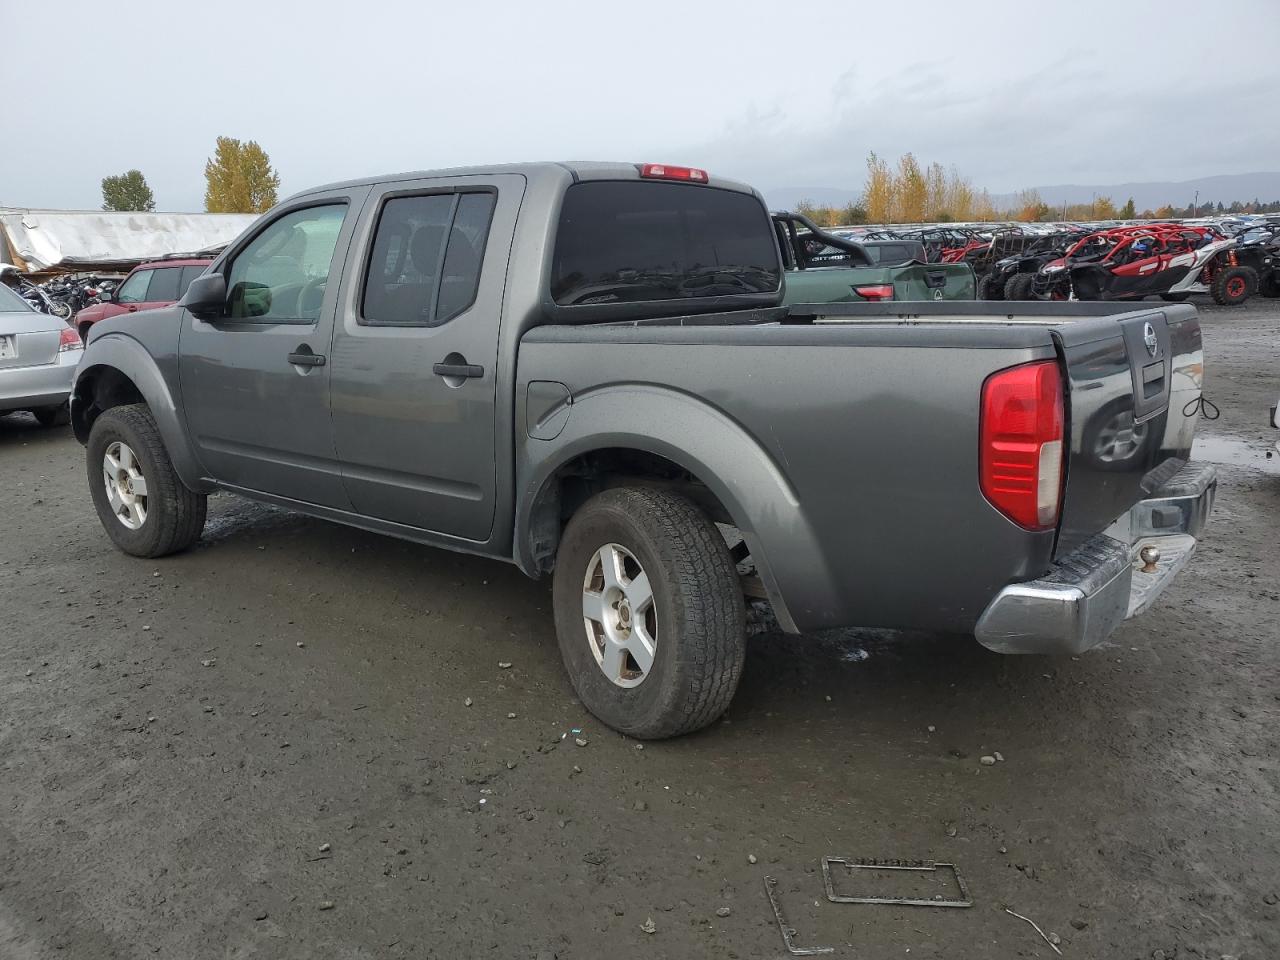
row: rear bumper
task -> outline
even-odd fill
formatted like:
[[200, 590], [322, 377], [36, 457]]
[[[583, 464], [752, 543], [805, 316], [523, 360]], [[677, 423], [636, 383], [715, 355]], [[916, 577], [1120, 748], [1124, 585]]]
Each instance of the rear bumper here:
[[59, 352], [56, 362], [32, 366], [0, 369], [0, 411], [24, 410], [61, 404], [68, 399], [79, 361], [83, 354], [81, 350]]
[[[1216, 490], [1216, 470], [1209, 464], [1190, 464], [1109, 528], [1054, 564], [1042, 579], [1008, 585], [990, 602], [975, 628], [976, 637], [985, 647], [1001, 653], [1068, 654], [1082, 652], [1105, 640], [1122, 621], [1145, 611], [1188, 561], [1211, 511]], [[1158, 549], [1160, 558], [1150, 567], [1138, 555], [1148, 546]]]

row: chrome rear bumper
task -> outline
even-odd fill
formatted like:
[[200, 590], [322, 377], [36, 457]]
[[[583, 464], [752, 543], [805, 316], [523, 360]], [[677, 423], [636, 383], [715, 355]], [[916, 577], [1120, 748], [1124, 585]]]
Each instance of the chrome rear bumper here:
[[[986, 647], [1000, 653], [1070, 654], [1086, 650], [1105, 640], [1123, 620], [1143, 613], [1189, 560], [1210, 513], [1216, 490], [1216, 469], [1208, 464], [1188, 464], [1149, 498], [1140, 502], [1110, 528], [1055, 563], [1043, 578], [1007, 586], [992, 600], [975, 627], [976, 638]], [[1146, 546], [1159, 550], [1159, 559], [1148, 565], [1139, 556]]]

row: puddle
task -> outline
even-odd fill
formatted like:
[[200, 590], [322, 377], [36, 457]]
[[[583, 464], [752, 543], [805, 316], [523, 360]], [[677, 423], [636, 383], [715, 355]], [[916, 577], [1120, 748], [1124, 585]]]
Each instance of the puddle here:
[[1280, 457], [1268, 442], [1250, 441], [1230, 438], [1207, 436], [1194, 439], [1192, 455], [1193, 459], [1221, 465], [1241, 466], [1280, 476]]

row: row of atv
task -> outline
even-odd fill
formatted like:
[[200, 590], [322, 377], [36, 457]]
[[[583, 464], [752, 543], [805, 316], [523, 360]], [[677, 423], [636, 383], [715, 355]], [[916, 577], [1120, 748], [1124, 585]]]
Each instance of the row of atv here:
[[992, 261], [977, 283], [979, 300], [1124, 300], [1156, 295], [1168, 301], [1181, 301], [1198, 292], [1208, 293], [1223, 306], [1239, 306], [1256, 293], [1270, 298], [1280, 296], [1280, 229], [1265, 230], [1228, 238], [1212, 227], [1168, 223], [1118, 227], [1096, 231], [1068, 230], [1035, 239], [1020, 251]]

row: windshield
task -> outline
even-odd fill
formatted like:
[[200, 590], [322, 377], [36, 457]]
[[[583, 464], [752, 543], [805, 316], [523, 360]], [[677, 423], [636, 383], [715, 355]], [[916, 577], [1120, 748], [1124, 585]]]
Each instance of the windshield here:
[[553, 263], [551, 294], [558, 305], [600, 304], [771, 293], [780, 289], [781, 271], [770, 219], [760, 200], [753, 195], [698, 185], [641, 181], [595, 181], [575, 184], [567, 190], [561, 212]]

